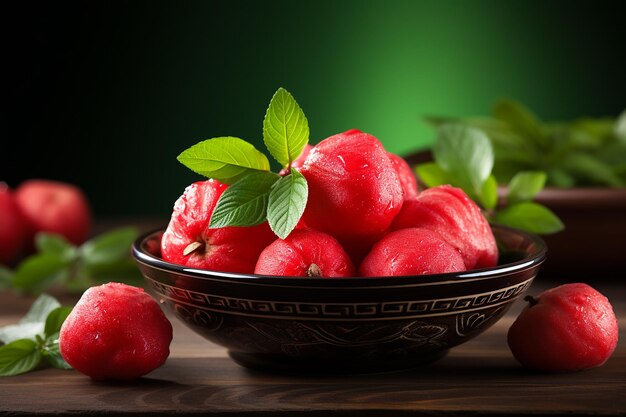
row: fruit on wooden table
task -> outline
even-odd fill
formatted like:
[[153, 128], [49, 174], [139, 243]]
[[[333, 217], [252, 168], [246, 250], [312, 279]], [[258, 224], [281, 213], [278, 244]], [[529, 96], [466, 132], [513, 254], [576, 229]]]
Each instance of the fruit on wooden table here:
[[172, 326], [157, 302], [141, 288], [135, 287], [120, 283], [110, 283], [89, 288], [82, 296], [62, 326], [59, 338], [59, 344], [61, 355], [73, 368], [95, 380], [131, 380], [146, 374], [162, 365], [169, 355], [169, 348], [172, 338]]
[[161, 250], [163, 258], [167, 261], [181, 265], [197, 268], [227, 272], [248, 273], [253, 273], [259, 255], [263, 249], [277, 238], [266, 222], [250, 227], [235, 227], [209, 228], [210, 218], [219, 198], [228, 186], [215, 180], [207, 180], [193, 183], [185, 189], [184, 193], [176, 201], [170, 221], [161, 241]]
[[269, 275], [311, 277], [350, 277], [355, 275], [354, 267], [348, 255], [336, 239], [325, 233], [309, 229], [296, 229], [286, 239], [278, 239], [268, 246], [260, 255], [255, 270], [255, 274]]
[[527, 296], [528, 305], [524, 308], [509, 329], [507, 339], [511, 351], [518, 362], [530, 369], [548, 372], [568, 372], [588, 369], [603, 365], [612, 354], [616, 347], [618, 339], [618, 323], [610, 301], [604, 295], [585, 283], [569, 283], [544, 291], [535, 298]]

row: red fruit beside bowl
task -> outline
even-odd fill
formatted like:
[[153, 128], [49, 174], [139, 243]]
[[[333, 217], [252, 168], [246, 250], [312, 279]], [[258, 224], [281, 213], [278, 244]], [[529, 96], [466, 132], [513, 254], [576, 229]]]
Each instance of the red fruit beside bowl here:
[[362, 373], [403, 370], [419, 366], [441, 358], [450, 349], [476, 336], [494, 324], [530, 286], [546, 256], [546, 246], [539, 237], [510, 228], [494, 227], [493, 231], [501, 249], [499, 264], [493, 267], [452, 273], [394, 277], [302, 278], [230, 273], [189, 268], [164, 261], [159, 254], [161, 231], [153, 232], [138, 239], [132, 247], [133, 256], [151, 289], [170, 311], [197, 333], [228, 349], [230, 356], [238, 363], [246, 367], [276, 372], [321, 373]]

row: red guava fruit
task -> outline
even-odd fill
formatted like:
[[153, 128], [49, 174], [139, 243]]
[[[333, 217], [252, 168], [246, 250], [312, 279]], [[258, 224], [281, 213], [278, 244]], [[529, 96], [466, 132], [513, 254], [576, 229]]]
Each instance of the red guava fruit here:
[[477, 204], [472, 201], [462, 189], [448, 185], [443, 185], [423, 190], [416, 198], [405, 201], [401, 210], [392, 225], [392, 231], [410, 227], [416, 227], [425, 228], [437, 232], [452, 245], [458, 249], [463, 257], [467, 270], [495, 266], [498, 260], [498, 251], [496, 241], [492, 231], [488, 223]]
[[359, 271], [361, 276], [402, 276], [432, 274], [463, 271], [465, 267], [463, 259], [456, 249], [435, 232], [421, 228], [406, 228], [389, 233], [374, 245], [361, 264]]
[[302, 221], [309, 227], [330, 234], [340, 242], [356, 263], [362, 258], [371, 245], [385, 233], [402, 206], [403, 194], [399, 178], [387, 153], [380, 141], [371, 135], [355, 129], [323, 139], [311, 151], [300, 171], [305, 177], [308, 184], [309, 194]]
[[173, 337], [172, 326], [156, 301], [140, 288], [120, 283], [110, 283], [99, 286], [92, 287], [85, 291], [76, 305], [61, 327], [59, 338], [60, 354], [73, 368], [95, 380], [131, 380], [146, 374], [162, 365], [169, 355], [169, 347]]
[[509, 347], [516, 360], [526, 368], [547, 372], [572, 372], [601, 366], [607, 361], [616, 348], [618, 339], [618, 323], [609, 299], [586, 283], [569, 283], [545, 291], [535, 298], [528, 296], [529, 305], [524, 308], [509, 329], [507, 339]]
[[405, 200], [417, 197], [419, 193], [418, 188], [417, 178], [410, 166], [405, 159], [393, 153], [388, 153], [389, 157], [398, 175], [403, 192], [403, 195]]
[[161, 241], [161, 253], [164, 260], [177, 264], [195, 268], [227, 272], [248, 273], [253, 273], [259, 255], [263, 249], [276, 239], [276, 235], [272, 232], [267, 222], [251, 227], [237, 227], [209, 228], [210, 218], [221, 194], [226, 190], [227, 186], [213, 179], [194, 183], [187, 187], [184, 192], [175, 203], [170, 221]]
[[39, 179], [32, 179], [21, 183], [17, 188], [15, 194], [17, 202], [25, 218], [30, 230], [31, 247], [34, 235], [40, 232], [44, 232], [60, 234], [73, 244], [80, 245], [88, 238], [92, 223], [92, 215], [89, 202], [83, 191], [75, 185], [63, 182]]
[[10, 188], [4, 183], [0, 181], [0, 264], [9, 265], [16, 261], [23, 249], [29, 235], [25, 221], [16, 201], [14, 194]]
[[272, 243], [260, 254], [255, 270], [255, 274], [268, 275], [308, 277], [351, 277], [355, 275], [355, 270], [351, 260], [343, 248], [336, 239], [325, 233], [309, 229], [293, 230], [285, 239], [277, 239]]

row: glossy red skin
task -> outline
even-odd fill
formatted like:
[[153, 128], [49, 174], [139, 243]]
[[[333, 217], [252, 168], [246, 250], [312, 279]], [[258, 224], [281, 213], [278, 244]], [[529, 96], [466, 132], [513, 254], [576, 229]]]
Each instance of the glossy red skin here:
[[0, 182], [0, 264], [9, 265], [16, 261], [23, 249], [28, 237], [28, 230], [24, 219], [15, 199], [14, 192], [5, 184]]
[[30, 230], [31, 238], [38, 232], [58, 233], [75, 245], [80, 245], [88, 238], [92, 223], [92, 213], [88, 199], [81, 189], [72, 184], [63, 182], [39, 179], [32, 179], [21, 183], [17, 188], [15, 193], [16, 199]]
[[446, 241], [438, 234], [427, 229], [419, 228], [408, 228], [391, 232], [374, 245], [372, 249], [360, 265], [359, 271], [361, 276], [408, 276], [462, 271], [466, 269], [463, 259], [456, 249]]
[[443, 185], [423, 190], [417, 198], [405, 201], [402, 209], [392, 224], [392, 230], [397, 230], [409, 227], [421, 227], [437, 232], [446, 240], [458, 249], [463, 257], [467, 270], [495, 266], [498, 260], [498, 250], [494, 235], [489, 225], [478, 206], [469, 198], [463, 190], [449, 185]]
[[417, 180], [416, 176], [410, 166], [405, 159], [393, 153], [389, 153], [388, 155], [397, 173], [402, 187], [403, 195], [405, 200], [415, 198], [417, 197], [419, 193]]
[[366, 246], [380, 238], [388, 229], [391, 223], [400, 210], [403, 202], [402, 188], [398, 176], [384, 147], [374, 136], [355, 130], [352, 130], [329, 137], [317, 144], [311, 151], [300, 171], [307, 179], [309, 194], [306, 208], [303, 215], [304, 223], [309, 227], [329, 234], [338, 239], [349, 253], [363, 242], [367, 242]]
[[326, 278], [341, 277], [355, 277], [355, 270], [350, 258], [338, 241], [328, 234], [310, 229], [293, 230], [286, 239], [278, 239], [268, 246], [260, 255], [255, 270], [255, 274], [304, 277], [309, 276], [309, 269], [313, 263], [319, 268], [320, 277]]
[[509, 329], [507, 338], [510, 349], [517, 361], [527, 368], [547, 372], [572, 372], [601, 366], [607, 361], [616, 348], [618, 339], [618, 322], [609, 300], [595, 289], [584, 283], [570, 283], [547, 290], [537, 297], [538, 304], [526, 306]]
[[62, 326], [59, 337], [60, 354], [73, 368], [95, 380], [132, 380], [148, 373], [162, 365], [169, 355], [169, 347], [173, 336], [171, 324], [156, 301], [140, 288], [120, 283], [109, 283], [100, 286], [89, 288], [82, 296]]
[[[209, 229], [210, 218], [219, 198], [228, 186], [213, 180], [195, 182], [188, 187], [175, 203], [172, 215], [167, 228], [161, 240], [161, 253], [164, 260], [177, 264], [195, 268], [227, 272], [248, 273], [253, 273], [259, 255], [264, 248], [277, 238], [266, 222], [254, 227], [230, 227]], [[202, 242], [202, 247], [187, 255], [183, 255], [185, 250], [193, 242]]]

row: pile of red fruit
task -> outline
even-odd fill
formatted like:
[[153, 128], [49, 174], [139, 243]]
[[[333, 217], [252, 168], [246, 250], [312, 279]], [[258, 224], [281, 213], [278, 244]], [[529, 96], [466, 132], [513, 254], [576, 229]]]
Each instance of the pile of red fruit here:
[[34, 250], [34, 236], [40, 232], [54, 233], [64, 236], [67, 240], [76, 245], [83, 243], [89, 235], [92, 221], [91, 209], [87, 198], [83, 191], [74, 185], [63, 182], [39, 179], [32, 179], [23, 182], [14, 190], [0, 181], [0, 264], [11, 265], [21, 257], [28, 254]]
[[420, 193], [412, 170], [402, 158], [386, 151], [381, 142], [371, 135], [355, 129], [327, 138], [315, 146], [308, 146], [293, 164], [307, 180], [309, 192], [306, 208], [296, 229], [286, 239], [277, 239], [266, 222], [252, 227], [209, 228], [210, 218], [220, 196], [228, 186], [212, 179], [191, 184], [176, 202], [171, 219], [161, 243], [162, 257], [169, 262], [201, 269], [267, 275], [333, 277], [374, 276], [402, 276], [452, 272], [494, 266], [499, 258], [494, 236], [480, 209], [461, 189], [446, 185], [428, 189]]

